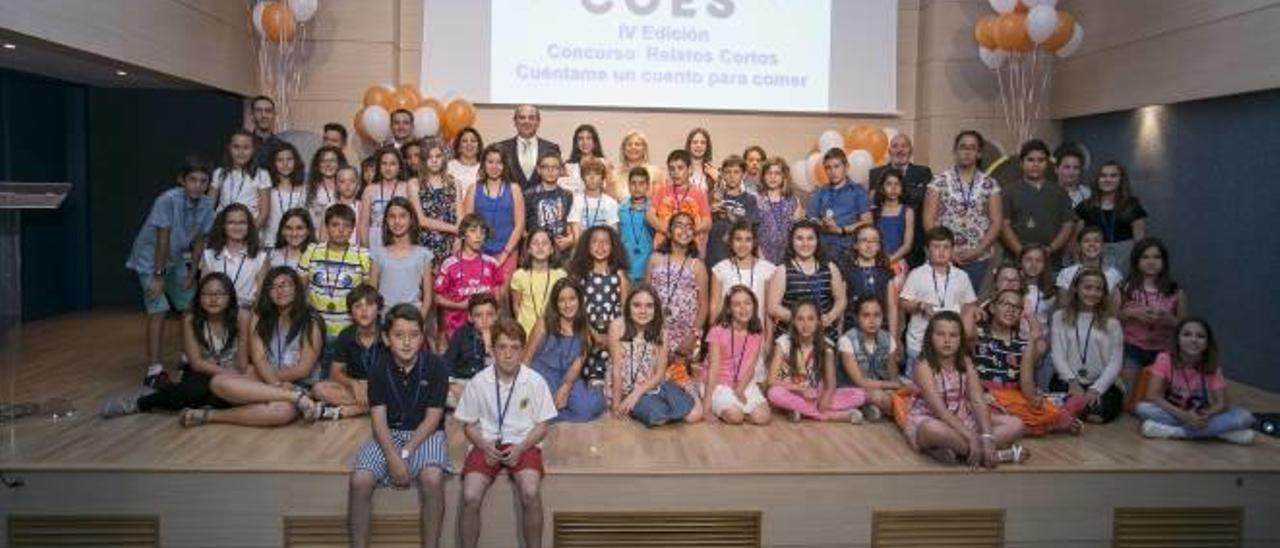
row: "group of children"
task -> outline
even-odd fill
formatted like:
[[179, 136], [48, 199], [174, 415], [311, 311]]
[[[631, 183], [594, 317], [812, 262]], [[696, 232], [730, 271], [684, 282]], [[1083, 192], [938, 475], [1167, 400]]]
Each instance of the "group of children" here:
[[[894, 419], [912, 447], [941, 461], [981, 466], [1023, 462], [1031, 453], [1017, 442], [1024, 435], [1081, 432], [1085, 423], [1108, 423], [1134, 401], [1146, 437], [1251, 440], [1252, 415], [1228, 404], [1216, 343], [1207, 321], [1188, 316], [1186, 296], [1169, 275], [1167, 248], [1153, 237], [1133, 243], [1124, 275], [1105, 258], [1109, 227], [1086, 224], [1074, 233], [1074, 263], [1055, 274], [1056, 256], [1048, 245], [1022, 241], [1016, 259], [991, 269], [995, 287], [981, 302], [968, 272], [958, 265], [957, 234], [942, 224], [920, 233], [925, 260], [913, 269], [907, 263], [917, 235], [914, 209], [904, 201], [903, 172], [888, 168], [868, 189], [848, 178], [846, 154], [834, 149], [823, 156], [829, 183], [803, 202], [795, 193], [786, 162], [753, 147], [754, 164], [732, 155], [717, 168], [709, 165], [710, 134], [703, 130], [690, 137], [703, 156], [677, 149], [668, 156], [665, 183], [651, 189], [653, 170], [639, 165], [626, 172], [626, 194], [606, 190], [611, 172], [594, 147], [575, 156], [580, 186], [567, 182], [559, 155], [542, 156], [528, 188], [513, 182], [502, 153], [468, 128], [452, 148], [469, 150], [477, 171], [473, 185], [459, 184], [444, 144], [433, 141], [377, 150], [361, 173], [347, 164], [339, 147], [321, 147], [305, 180], [298, 151], [286, 143], [275, 149], [265, 170], [255, 167], [253, 136], [236, 132], [229, 140], [225, 165], [215, 170], [191, 161], [179, 174], [180, 186], [159, 196], [128, 262], [143, 287], [148, 315], [148, 393], [109, 401], [102, 412], [108, 417], [155, 409], [177, 410], [184, 426], [221, 423], [261, 426], [372, 415], [373, 437], [357, 454], [349, 501], [354, 545], [367, 541], [372, 490], [379, 485], [422, 488], [424, 525], [438, 537], [443, 511], [443, 479], [452, 470], [443, 431], [447, 411], [460, 423], [471, 445], [463, 465], [462, 538], [474, 546], [483, 494], [500, 472], [508, 471], [519, 488], [526, 542], [537, 546], [543, 521], [538, 491], [543, 469], [539, 445], [552, 421], [592, 421], [606, 413], [650, 426], [707, 420], [765, 425], [778, 410], [791, 419], [853, 422]], [[181, 311], [184, 364], [180, 381], [171, 382], [158, 360], [164, 315], [171, 307]]]

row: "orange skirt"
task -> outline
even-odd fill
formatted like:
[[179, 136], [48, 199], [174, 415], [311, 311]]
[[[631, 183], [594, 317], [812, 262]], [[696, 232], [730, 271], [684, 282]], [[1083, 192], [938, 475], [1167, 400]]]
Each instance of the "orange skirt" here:
[[1049, 402], [1045, 400], [1039, 408], [1033, 408], [1020, 389], [1007, 388], [987, 390], [989, 406], [994, 410], [1018, 417], [1026, 427], [1027, 435], [1040, 436], [1052, 432], [1066, 429], [1073, 420], [1071, 416]]

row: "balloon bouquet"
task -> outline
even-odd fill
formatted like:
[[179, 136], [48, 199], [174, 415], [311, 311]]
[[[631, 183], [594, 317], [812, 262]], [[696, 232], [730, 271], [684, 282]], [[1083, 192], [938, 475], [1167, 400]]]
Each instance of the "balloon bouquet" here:
[[290, 118], [289, 114], [290, 96], [300, 89], [302, 72], [300, 68], [306, 57], [303, 50], [308, 22], [313, 18], [319, 8], [319, 0], [258, 0], [253, 3], [250, 16], [257, 50], [259, 83], [265, 93], [274, 99], [282, 128], [286, 129]]
[[414, 123], [414, 136], [418, 138], [440, 135], [449, 141], [462, 129], [473, 124], [476, 116], [475, 107], [465, 98], [454, 98], [446, 104], [435, 98], [425, 96], [415, 85], [403, 84], [394, 88], [384, 85], [373, 85], [365, 91], [362, 101], [363, 107], [355, 115], [353, 127], [358, 135], [376, 145], [387, 142], [391, 138], [390, 115], [397, 110], [406, 110], [413, 113]]
[[979, 47], [978, 55], [983, 64], [996, 73], [1001, 95], [1001, 104], [1006, 124], [1016, 143], [1024, 142], [1031, 137], [1032, 125], [1039, 116], [1051, 74], [1051, 62], [1054, 57], [1067, 58], [1078, 50], [1083, 40], [1084, 30], [1070, 13], [1056, 9], [1057, 0], [989, 0], [990, 5], [997, 13], [981, 17], [976, 23], [975, 34]]
[[821, 133], [817, 140], [817, 149], [805, 158], [798, 159], [791, 164], [791, 172], [794, 183], [804, 192], [812, 192], [817, 185], [827, 185], [829, 181], [822, 164], [823, 155], [832, 148], [838, 148], [845, 151], [849, 164], [849, 176], [851, 180], [870, 187], [869, 173], [874, 166], [887, 161], [888, 143], [898, 132], [893, 128], [883, 128], [867, 125], [852, 125], [842, 133], [834, 129], [829, 129]]

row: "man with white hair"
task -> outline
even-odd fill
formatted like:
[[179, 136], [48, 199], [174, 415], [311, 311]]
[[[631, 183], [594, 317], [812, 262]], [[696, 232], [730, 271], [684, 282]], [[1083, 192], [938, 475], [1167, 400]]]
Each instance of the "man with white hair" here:
[[903, 183], [903, 203], [913, 209], [915, 213], [914, 239], [911, 252], [907, 258], [909, 265], [914, 268], [924, 262], [923, 245], [923, 211], [924, 199], [928, 185], [934, 177], [929, 167], [911, 163], [913, 148], [912, 140], [906, 133], [899, 133], [892, 138], [889, 145], [889, 163], [872, 169], [869, 177], [873, 194], [879, 191], [879, 183], [885, 172], [891, 169], [901, 174]]
[[549, 154], [560, 155], [560, 146], [551, 141], [540, 138], [537, 134], [540, 124], [540, 111], [535, 105], [525, 104], [515, 107], [513, 120], [517, 135], [496, 144], [501, 148], [508, 169], [512, 178], [521, 185], [523, 191], [541, 182], [536, 178], [536, 170], [539, 160]]

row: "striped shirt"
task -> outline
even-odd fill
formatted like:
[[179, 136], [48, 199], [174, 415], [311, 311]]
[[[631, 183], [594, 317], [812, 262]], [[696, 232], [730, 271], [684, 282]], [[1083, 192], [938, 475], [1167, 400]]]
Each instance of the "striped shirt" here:
[[326, 325], [326, 339], [333, 341], [350, 322], [346, 301], [347, 294], [355, 287], [368, 281], [371, 269], [371, 260], [367, 249], [349, 244], [345, 249], [335, 250], [323, 243], [310, 244], [299, 259], [298, 270], [307, 285], [310, 303], [321, 315]]

